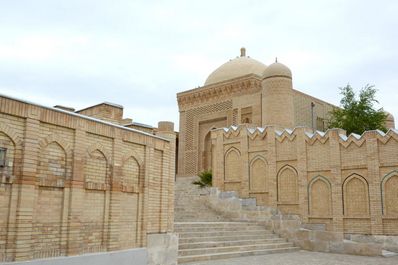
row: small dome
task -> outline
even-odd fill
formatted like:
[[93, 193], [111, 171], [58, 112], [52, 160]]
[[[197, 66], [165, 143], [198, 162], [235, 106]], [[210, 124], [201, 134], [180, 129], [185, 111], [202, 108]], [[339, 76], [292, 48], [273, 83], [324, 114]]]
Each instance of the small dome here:
[[386, 116], [387, 114], [386, 121], [394, 121], [394, 116], [390, 113], [386, 111], [385, 112]]
[[276, 62], [267, 67], [263, 75], [263, 78], [266, 78], [274, 76], [282, 76], [292, 78], [292, 74], [290, 69], [286, 66], [283, 64]]
[[243, 47], [241, 50], [241, 56], [231, 60], [229, 62], [225, 63], [218, 68], [209, 75], [204, 85], [209, 85], [239, 77], [244, 76], [249, 74], [253, 74], [257, 75], [261, 77], [264, 73], [264, 72], [267, 67], [262, 63], [245, 55], [245, 50]]

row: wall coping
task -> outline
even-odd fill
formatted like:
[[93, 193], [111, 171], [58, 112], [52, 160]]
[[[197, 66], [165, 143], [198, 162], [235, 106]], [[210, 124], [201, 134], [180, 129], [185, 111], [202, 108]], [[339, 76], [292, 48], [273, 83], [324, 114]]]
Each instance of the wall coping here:
[[64, 110], [56, 108], [43, 105], [25, 100], [10, 96], [0, 93], [0, 97], [16, 101], [27, 104], [34, 105], [34, 106], [62, 113], [72, 116], [78, 117], [87, 120], [94, 121], [99, 123], [117, 128], [124, 130], [129, 131], [148, 136], [154, 138], [170, 142], [170, 140], [165, 138], [135, 129], [126, 127], [109, 122], [92, 117], [77, 113]]

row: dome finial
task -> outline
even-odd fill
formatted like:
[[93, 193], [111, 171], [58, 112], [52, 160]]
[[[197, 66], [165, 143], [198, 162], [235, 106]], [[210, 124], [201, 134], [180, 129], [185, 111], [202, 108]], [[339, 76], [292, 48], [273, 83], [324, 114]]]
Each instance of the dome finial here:
[[246, 50], [243, 46], [240, 50], [241, 54], [240, 56], [243, 57], [247, 56], [246, 55]]
[[275, 61], [276, 64], [278, 62], [278, 58], [276, 56]]

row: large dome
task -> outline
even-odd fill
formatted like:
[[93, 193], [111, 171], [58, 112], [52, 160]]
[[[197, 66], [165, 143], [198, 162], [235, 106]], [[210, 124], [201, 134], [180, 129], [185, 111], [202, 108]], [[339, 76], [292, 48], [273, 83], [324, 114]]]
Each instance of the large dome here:
[[243, 47], [241, 50], [241, 56], [231, 60], [228, 62], [222, 65], [210, 74], [206, 80], [205, 85], [209, 85], [239, 77], [250, 74], [254, 74], [262, 77], [264, 72], [267, 67], [266, 65], [260, 62], [245, 55], [245, 50]]

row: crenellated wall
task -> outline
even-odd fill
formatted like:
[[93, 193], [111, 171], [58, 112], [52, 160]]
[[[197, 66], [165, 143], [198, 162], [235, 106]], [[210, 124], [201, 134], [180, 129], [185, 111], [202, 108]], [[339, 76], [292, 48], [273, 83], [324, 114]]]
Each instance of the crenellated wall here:
[[361, 136], [353, 134], [347, 137], [343, 130], [333, 129], [326, 132], [312, 132], [310, 128], [299, 127], [292, 130], [279, 131], [275, 127], [251, 128], [245, 125], [212, 130], [212, 155], [213, 185], [225, 191], [237, 191], [241, 197], [258, 199], [256, 204], [279, 208], [282, 212], [300, 215], [304, 223], [321, 223], [326, 225], [327, 230], [349, 234], [398, 235], [398, 131], [391, 129], [385, 134], [379, 131], [368, 131]]
[[0, 168], [0, 261], [18, 261], [52, 257], [78, 255], [85, 253], [102, 252], [147, 247], [147, 235], [165, 234], [173, 231], [174, 208], [175, 135], [173, 131], [160, 130], [156, 136], [71, 112], [44, 107], [0, 95], [0, 146], [5, 154], [5, 162]]

